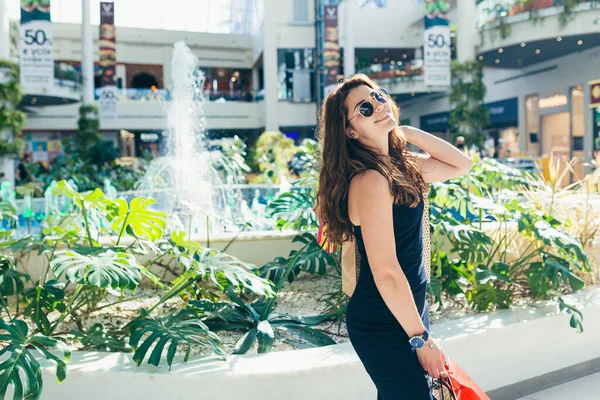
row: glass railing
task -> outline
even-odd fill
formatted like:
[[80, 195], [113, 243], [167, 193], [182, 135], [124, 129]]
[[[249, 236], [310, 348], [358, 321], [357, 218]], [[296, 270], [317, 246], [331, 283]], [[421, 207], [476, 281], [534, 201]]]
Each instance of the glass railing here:
[[55, 62], [54, 69], [55, 86], [65, 88], [69, 88], [75, 92], [80, 92], [81, 88], [81, 75], [79, 71], [69, 63], [61, 62]]
[[[131, 89], [117, 89], [117, 97], [118, 101], [138, 101], [142, 102], [149, 101], [171, 101], [171, 95], [169, 89]], [[203, 93], [206, 100], [213, 102], [252, 102], [256, 100], [251, 93], [239, 91], [235, 91], [233, 92], [225, 92], [221, 93], [207, 92]], [[100, 89], [96, 87], [95, 92], [95, 100], [99, 99]]]
[[596, 0], [592, 1], [588, 0], [482, 0], [477, 2], [477, 10], [478, 12], [477, 21], [479, 29], [489, 29], [502, 28], [503, 25], [518, 22], [525, 20], [564, 14], [566, 22], [568, 16], [575, 12], [584, 11], [596, 8], [600, 10], [600, 3]]
[[423, 72], [423, 59], [414, 59], [406, 61], [392, 64], [391, 63], [373, 64], [365, 68], [359, 68], [356, 73], [362, 73], [366, 75], [370, 78], [380, 80], [384, 79], [399, 80], [417, 80], [422, 78]]

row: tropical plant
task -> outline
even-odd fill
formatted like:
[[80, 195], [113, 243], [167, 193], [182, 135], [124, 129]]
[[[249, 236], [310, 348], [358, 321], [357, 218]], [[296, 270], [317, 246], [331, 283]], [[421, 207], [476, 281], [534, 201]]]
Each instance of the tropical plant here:
[[451, 130], [454, 137], [461, 136], [465, 138], [467, 145], [476, 144], [479, 148], [483, 148], [484, 140], [483, 130], [489, 122], [489, 113], [487, 109], [483, 104], [486, 91], [485, 85], [483, 81], [483, 67], [481, 63], [477, 61], [468, 61], [462, 64], [453, 60], [451, 67], [452, 83], [450, 97], [451, 109], [449, 119]]
[[[469, 193], [460, 186], [461, 180], [432, 186], [430, 197], [431, 211], [430, 219], [433, 231], [432, 258], [432, 282], [430, 289], [436, 302], [442, 307], [442, 293], [455, 298], [464, 298], [477, 310], [488, 311], [497, 308], [509, 308], [516, 296], [560, 300], [562, 294], [579, 290], [584, 287], [584, 281], [577, 276], [578, 272], [589, 272], [589, 262], [581, 244], [577, 239], [565, 233], [566, 223], [558, 220], [550, 214], [537, 211], [529, 204], [518, 201], [516, 193], [504, 190], [505, 200], [499, 200], [489, 196], [481, 197]], [[483, 222], [495, 224], [496, 228], [492, 231], [483, 231]], [[448, 244], [442, 243], [442, 238], [447, 238]], [[577, 328], [582, 331], [580, 319]]]
[[0, 118], [0, 132], [7, 131], [8, 137], [4, 139], [0, 140], [0, 156], [13, 156], [19, 154], [23, 151], [24, 142], [20, 139], [14, 137], [20, 135], [25, 121], [25, 114], [17, 109], [22, 97], [19, 82], [19, 72], [16, 64], [9, 61], [0, 59], [0, 68], [9, 70], [10, 79], [6, 79], [5, 82], [0, 83]]
[[265, 131], [258, 139], [250, 153], [248, 162], [254, 173], [259, 174], [251, 179], [251, 183], [264, 183], [269, 181], [273, 183], [278, 183], [281, 175], [289, 179], [291, 177], [288, 166], [288, 163], [297, 150], [293, 140], [286, 137], [282, 132], [276, 131]]
[[[224, 355], [219, 338], [205, 326], [197, 311], [191, 311], [185, 306], [166, 315], [157, 315], [157, 308], [171, 298], [179, 296], [184, 302], [190, 298], [188, 290], [195, 285], [200, 297], [218, 290], [264, 297], [268, 301], [274, 293], [270, 282], [260, 277], [258, 269], [217, 250], [208, 248], [186, 238], [182, 232], [165, 233], [166, 214], [151, 208], [156, 204], [153, 199], [135, 198], [128, 202], [123, 199], [110, 200], [99, 190], [79, 194], [66, 181], [60, 181], [54, 190], [56, 196], [62, 196], [71, 203], [65, 214], [48, 216], [50, 224], [38, 235], [13, 239], [10, 232], [0, 244], [0, 342], [3, 346], [0, 356], [6, 353], [10, 357], [0, 362], [0, 397], [4, 397], [11, 386], [16, 399], [40, 397], [43, 382], [39, 364], [30, 349], [36, 348], [43, 357], [56, 363], [59, 382], [65, 379], [69, 354], [68, 341], [78, 341], [84, 347], [114, 351], [134, 351], [134, 361], [139, 365], [155, 343], [148, 362], [157, 366], [168, 342], [167, 361], [170, 367], [179, 344], [187, 344], [185, 362], [192, 346], [208, 348], [220, 356]], [[108, 328], [98, 324], [86, 330], [83, 322], [88, 315], [103, 308], [127, 301], [126, 292], [134, 292], [140, 285], [143, 278], [155, 286], [161, 296], [149, 310], [142, 309], [138, 316], [122, 327]], [[43, 274], [35, 278], [18, 270], [34, 254], [46, 260]], [[161, 278], [152, 271], [160, 268], [167, 270], [174, 276], [173, 280]], [[14, 209], [5, 204], [2, 217], [12, 219]], [[60, 331], [70, 321], [78, 325], [78, 330]], [[46, 349], [60, 349], [65, 357], [58, 357]], [[146, 256], [148, 260], [142, 264], [136, 256]], [[118, 301], [110, 303], [109, 296], [118, 296]]]
[[[323, 251], [312, 234], [307, 233], [297, 236], [293, 241], [303, 243], [302, 249], [291, 251], [287, 259], [280, 257], [273, 262], [266, 265], [261, 269], [262, 275], [276, 282], [275, 289], [275, 296], [268, 298], [262, 297], [247, 305], [233, 290], [228, 289], [227, 294], [233, 303], [223, 302], [213, 302], [202, 299], [190, 302], [190, 308], [201, 313], [207, 326], [213, 331], [226, 330], [240, 330], [246, 332], [236, 344], [234, 354], [244, 354], [248, 352], [254, 343], [258, 341], [258, 353], [270, 352], [276, 339], [292, 343], [298, 346], [323, 346], [335, 344], [334, 340], [322, 332], [310, 327], [322, 323], [335, 317], [335, 314], [325, 313], [320, 315], [305, 317], [297, 317], [285, 314], [273, 314], [277, 296], [286, 282], [292, 282], [301, 270], [314, 274], [326, 275], [328, 266], [336, 264], [335, 258]], [[290, 333], [298, 338], [289, 337]]]

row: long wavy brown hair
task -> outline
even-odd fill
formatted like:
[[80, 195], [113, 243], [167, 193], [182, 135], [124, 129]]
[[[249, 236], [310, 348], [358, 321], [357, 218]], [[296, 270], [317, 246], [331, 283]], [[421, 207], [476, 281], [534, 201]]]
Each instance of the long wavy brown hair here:
[[[325, 228], [326, 235], [329, 241], [338, 244], [353, 239], [353, 226], [349, 218], [348, 207], [349, 186], [352, 177], [370, 169], [376, 170], [387, 178], [396, 204], [404, 204], [414, 208], [427, 190], [427, 186], [416, 163], [414, 155], [408, 152], [404, 135], [401, 136], [399, 126], [388, 132], [389, 154], [385, 155], [350, 138], [346, 134], [348, 110], [345, 105], [346, 98], [352, 89], [364, 84], [374, 90], [382, 90], [375, 82], [363, 74], [356, 74], [346, 81], [326, 97], [320, 113], [320, 126], [317, 137], [321, 145], [319, 180], [315, 210]], [[394, 101], [388, 96], [395, 119], [399, 121], [400, 111]]]

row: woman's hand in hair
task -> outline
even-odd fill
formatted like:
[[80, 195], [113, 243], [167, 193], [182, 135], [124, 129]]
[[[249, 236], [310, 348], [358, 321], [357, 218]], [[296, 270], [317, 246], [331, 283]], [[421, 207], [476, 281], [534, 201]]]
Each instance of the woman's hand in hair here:
[[401, 126], [400, 128], [407, 140], [425, 151], [429, 155], [420, 154], [416, 155], [416, 161], [420, 168], [422, 175], [426, 182], [432, 182], [443, 181], [463, 175], [469, 172], [473, 165], [473, 160], [454, 146], [447, 142], [428, 133], [410, 126]]

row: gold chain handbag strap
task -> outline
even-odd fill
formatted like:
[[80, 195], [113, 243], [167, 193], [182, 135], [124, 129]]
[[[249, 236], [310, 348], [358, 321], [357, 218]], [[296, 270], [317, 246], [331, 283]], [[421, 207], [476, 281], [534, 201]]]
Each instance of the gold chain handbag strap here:
[[423, 249], [423, 255], [424, 267], [426, 271], [427, 277], [427, 282], [430, 283], [431, 267], [431, 246], [430, 233], [429, 212], [428, 189], [423, 196], [424, 207], [423, 208], [422, 227]]

